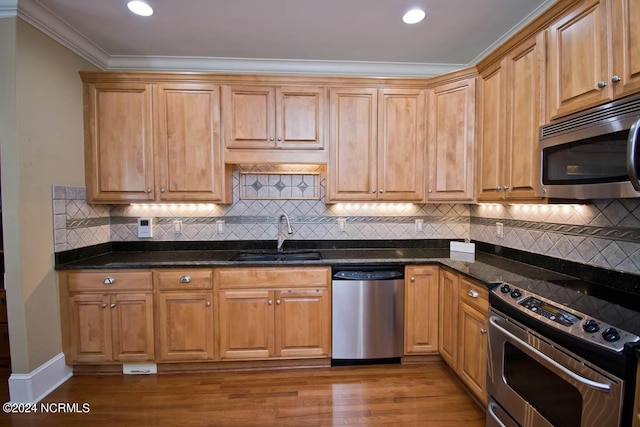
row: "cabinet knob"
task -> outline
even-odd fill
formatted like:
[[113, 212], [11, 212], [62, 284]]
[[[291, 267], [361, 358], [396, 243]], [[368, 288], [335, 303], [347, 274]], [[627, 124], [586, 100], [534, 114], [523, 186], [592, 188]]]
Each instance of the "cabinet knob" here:
[[380, 194], [381, 192], [381, 194], [385, 192], [385, 190], [384, 189], [380, 189], [379, 192]]
[[107, 304], [105, 303], [104, 302], [101, 306], [103, 309], [107, 307]]
[[152, 189], [151, 188], [147, 188], [146, 191], [146, 192], [150, 194], [152, 191]]
[[211, 306], [211, 302], [210, 301], [206, 301], [205, 305], [206, 307], [210, 307]]
[[415, 277], [411, 277], [410, 280], [411, 282], [415, 282], [416, 278], [415, 280]]
[[621, 81], [621, 80], [620, 76], [616, 75], [614, 75], [611, 80], [613, 83], [617, 83]]
[[270, 141], [274, 141], [274, 137], [270, 137], [269, 139]]
[[103, 284], [108, 285], [110, 285], [114, 283], [115, 281], [114, 277], [108, 276], [104, 278], [103, 283]]
[[188, 275], [184, 275], [180, 277], [179, 282], [182, 283], [190, 283], [191, 281], [191, 277]]
[[434, 191], [431, 189], [432, 188], [428, 189], [428, 193], [432, 193]]
[[165, 193], [165, 188], [161, 188], [160, 191], [160, 193]]
[[278, 141], [282, 141], [282, 138], [280, 137], [277, 138]]
[[487, 333], [487, 329], [483, 328], [481, 328], [480, 331], [481, 334], [485, 334]]
[[496, 191], [499, 191], [503, 188], [501, 186], [497, 186], [496, 189]]
[[116, 307], [116, 305], [117, 304], [113, 303], [111, 304], [110, 305], [111, 310], [112, 309]]
[[273, 301], [272, 300], [268, 300], [268, 305], [272, 305], [273, 303]]
[[371, 190], [372, 193], [376, 193], [376, 190], [374, 189]]
[[468, 296], [472, 297], [473, 298], [477, 298], [479, 297], [479, 293], [477, 291], [472, 289], [468, 292]]
[[598, 81], [597, 87], [598, 85], [598, 88], [602, 89], [606, 87], [607, 85], [607, 84], [604, 80], [599, 82]]
[[279, 299], [277, 300], [276, 301], [276, 305], [280, 305], [281, 304], [281, 300]]
[[507, 189], [508, 191], [509, 187], [505, 185], [501, 188], [506, 191]]

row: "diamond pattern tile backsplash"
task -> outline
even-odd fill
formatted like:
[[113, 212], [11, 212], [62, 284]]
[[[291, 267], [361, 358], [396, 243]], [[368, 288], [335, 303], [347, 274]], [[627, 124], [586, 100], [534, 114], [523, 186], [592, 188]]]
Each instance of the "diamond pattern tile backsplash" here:
[[[137, 217], [154, 217], [153, 240], [161, 241], [228, 240], [266, 240], [275, 242], [277, 235], [277, 220], [282, 213], [288, 214], [294, 228], [293, 240], [470, 239], [619, 271], [640, 274], [640, 199], [601, 200], [589, 205], [417, 204], [392, 203], [388, 204], [360, 203], [325, 205], [325, 172], [322, 166], [278, 165], [237, 165], [233, 172], [233, 205], [195, 204], [87, 205], [85, 187], [53, 185], [54, 239], [56, 252], [113, 241], [138, 241], [137, 228]], [[275, 188], [267, 198], [254, 194], [247, 195], [245, 187], [256, 182]], [[308, 178], [310, 185], [305, 191], [317, 184], [317, 195], [303, 197], [289, 190]], [[496, 236], [496, 221], [503, 224], [504, 236], [500, 238]], [[338, 221], [345, 218], [345, 228], [341, 231]], [[174, 232], [176, 221], [180, 222], [181, 232]], [[422, 231], [416, 227], [416, 220], [422, 220]]]

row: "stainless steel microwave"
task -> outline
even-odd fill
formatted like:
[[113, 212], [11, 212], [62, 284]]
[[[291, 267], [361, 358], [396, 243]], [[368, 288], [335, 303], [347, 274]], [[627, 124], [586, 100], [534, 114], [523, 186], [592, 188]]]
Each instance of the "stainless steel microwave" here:
[[626, 198], [640, 198], [640, 188], [639, 171], [640, 157], [638, 143], [640, 128], [640, 95], [619, 100], [569, 116], [555, 120], [540, 128], [541, 172], [541, 196], [551, 198], [574, 199]]

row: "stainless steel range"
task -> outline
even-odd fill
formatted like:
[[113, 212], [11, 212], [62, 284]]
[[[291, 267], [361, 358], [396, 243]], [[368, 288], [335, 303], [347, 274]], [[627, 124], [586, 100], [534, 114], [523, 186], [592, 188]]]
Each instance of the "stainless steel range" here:
[[487, 426], [525, 426], [588, 427], [631, 426], [637, 359], [634, 352], [640, 343], [637, 333], [640, 314], [614, 304], [610, 304], [567, 286], [560, 286], [549, 282], [531, 280], [516, 284], [503, 283], [490, 291], [489, 333], [489, 360], [487, 386], [489, 397], [487, 412]]

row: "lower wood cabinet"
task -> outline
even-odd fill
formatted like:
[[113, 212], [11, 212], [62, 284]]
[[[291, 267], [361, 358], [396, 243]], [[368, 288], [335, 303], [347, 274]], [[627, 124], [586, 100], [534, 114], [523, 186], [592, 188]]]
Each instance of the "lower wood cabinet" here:
[[467, 387], [484, 406], [487, 402], [486, 387], [487, 357], [488, 294], [488, 290], [485, 285], [479, 284], [448, 270], [443, 269], [440, 273], [440, 290], [439, 351], [443, 359], [452, 368]]
[[329, 357], [331, 348], [330, 267], [286, 267], [274, 268], [223, 269], [216, 270], [216, 286], [218, 286], [220, 354], [221, 360], [249, 360], [275, 358]]
[[198, 270], [163, 270], [154, 272], [154, 279], [159, 290], [157, 300], [158, 350], [157, 361], [162, 362], [194, 361], [215, 360], [214, 304], [212, 274], [212, 269], [200, 269]]
[[154, 360], [154, 330], [153, 299], [151, 273], [118, 271], [119, 272], [70, 272], [61, 274], [61, 306], [63, 330], [63, 344], [68, 363], [142, 362]]
[[438, 288], [438, 278], [439, 266], [407, 266], [405, 270], [405, 311], [404, 334], [404, 355], [438, 354]]

